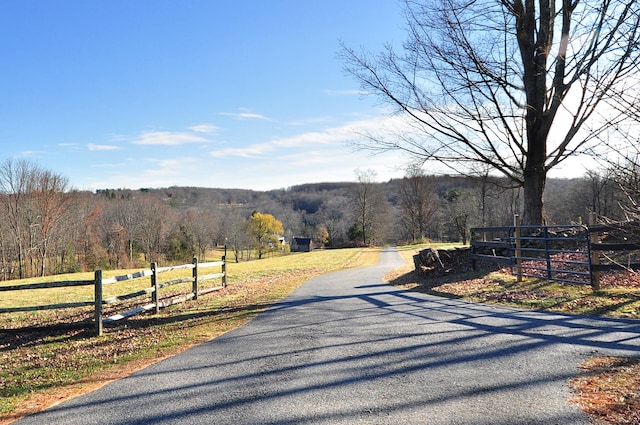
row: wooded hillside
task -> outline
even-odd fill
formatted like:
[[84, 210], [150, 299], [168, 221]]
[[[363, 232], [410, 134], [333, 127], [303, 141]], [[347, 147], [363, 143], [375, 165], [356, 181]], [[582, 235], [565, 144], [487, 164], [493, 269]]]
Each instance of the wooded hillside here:
[[[306, 184], [267, 192], [238, 189], [183, 187], [124, 189], [104, 189], [93, 192], [48, 188], [42, 181], [28, 190], [11, 191], [5, 186], [0, 195], [0, 280], [86, 270], [137, 267], [152, 261], [163, 263], [188, 261], [195, 256], [202, 260], [213, 247], [227, 245], [231, 261], [250, 259], [256, 243], [247, 230], [247, 219], [255, 212], [273, 215], [283, 226], [284, 244], [296, 237], [312, 238], [314, 248], [352, 246], [366, 244], [401, 244], [427, 240], [467, 242], [470, 227], [509, 225], [521, 208], [521, 192], [503, 188], [500, 180], [476, 179], [453, 176], [430, 176], [420, 175], [378, 183], [364, 175], [356, 182]], [[550, 223], [576, 223], [590, 211], [613, 218], [622, 216], [617, 200], [622, 194], [600, 181], [585, 177], [581, 179], [550, 180], [546, 192], [547, 215]], [[271, 250], [285, 250], [284, 246], [271, 245]]]

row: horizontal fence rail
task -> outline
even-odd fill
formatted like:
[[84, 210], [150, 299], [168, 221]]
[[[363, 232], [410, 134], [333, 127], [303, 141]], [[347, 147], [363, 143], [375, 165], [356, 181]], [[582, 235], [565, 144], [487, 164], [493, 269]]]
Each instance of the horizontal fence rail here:
[[[590, 226], [591, 232], [598, 236], [592, 238], [591, 248], [592, 252], [599, 254], [599, 259], [592, 265], [594, 272], [620, 269], [631, 270], [640, 270], [640, 236], [640, 225], [634, 224], [632, 227], [625, 223], [618, 224], [599, 224]], [[613, 234], [617, 234], [617, 237], [610, 239], [606, 237]]]
[[475, 269], [478, 261], [487, 261], [500, 263], [511, 268], [512, 272], [519, 277], [527, 276], [578, 284], [591, 284], [591, 275], [589, 237], [589, 230], [584, 226], [511, 226], [507, 227], [476, 228], [472, 229], [472, 264]]
[[544, 279], [576, 284], [593, 284], [592, 277], [589, 231], [586, 226], [517, 226], [511, 230], [517, 253], [514, 259], [517, 275]]
[[591, 278], [592, 274], [590, 258], [589, 230], [584, 226], [511, 226], [507, 227], [499, 227], [477, 228], [471, 229], [471, 259], [474, 270], [478, 261], [486, 261], [499, 263], [511, 268], [512, 272], [520, 278], [524, 276], [541, 278], [569, 283], [584, 284], [592, 284]]
[[[103, 331], [103, 324], [117, 321], [152, 309], [156, 314], [162, 308], [191, 299], [196, 299], [201, 295], [222, 289], [227, 286], [226, 256], [222, 256], [222, 261], [200, 263], [194, 258], [192, 263], [177, 266], [157, 267], [157, 263], [151, 263], [151, 268], [134, 273], [103, 278], [101, 269], [94, 272], [94, 280], [57, 281], [27, 284], [0, 286], [0, 292], [58, 288], [86, 286], [94, 286], [94, 301], [70, 302], [43, 305], [0, 308], [0, 313], [29, 312], [94, 306], [94, 315], [95, 335], [100, 336]], [[103, 293], [104, 285], [116, 285], [123, 282], [143, 278], [150, 278], [151, 286], [140, 290], [104, 298]], [[151, 301], [128, 311], [114, 314], [106, 318], [103, 317], [103, 307], [150, 295]], [[175, 295], [169, 299], [164, 300], [160, 299], [160, 290], [182, 283], [192, 283], [190, 292]], [[163, 273], [178, 270], [191, 270], [191, 276], [176, 278], [161, 282], [159, 276]], [[222, 272], [216, 273], [201, 274], [202, 269], [209, 269], [220, 266]], [[214, 286], [202, 287], [202, 284], [215, 279], [221, 279], [220, 284]]]
[[[624, 223], [616, 224], [566, 225], [544, 226], [521, 226], [475, 228], [471, 229], [472, 265], [475, 270], [479, 261], [486, 261], [503, 264], [507, 267], [520, 279], [524, 276], [539, 278], [575, 284], [590, 284], [595, 291], [600, 288], [600, 272], [607, 270], [640, 270], [640, 223]], [[595, 217], [591, 216], [590, 222], [595, 224]]]
[[[58, 281], [50, 282], [46, 282], [30, 284], [24, 284], [4, 286], [0, 286], [0, 292], [42, 289], [63, 288], [68, 287], [91, 286], [96, 285], [96, 279], [92, 280]], [[32, 306], [12, 307], [0, 308], [0, 313], [7, 313], [24, 312], [44, 310], [50, 310], [72, 308], [92, 306], [95, 305], [95, 302], [67, 302], [53, 304]]]
[[485, 228], [471, 228], [471, 240], [472, 252], [471, 257], [474, 270], [478, 261], [484, 261], [500, 263], [511, 266], [513, 258], [512, 252], [515, 247], [514, 241], [510, 237], [512, 227], [489, 227]]

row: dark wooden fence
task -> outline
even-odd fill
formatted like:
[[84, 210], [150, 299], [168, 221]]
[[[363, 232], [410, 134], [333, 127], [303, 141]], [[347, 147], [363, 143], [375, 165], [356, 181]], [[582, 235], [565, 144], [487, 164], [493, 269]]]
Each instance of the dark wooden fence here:
[[[590, 284], [594, 290], [600, 289], [600, 272], [607, 270], [635, 270], [640, 269], [638, 258], [640, 251], [640, 225], [627, 223], [605, 224], [545, 226], [521, 226], [516, 216], [515, 226], [501, 227], [477, 228], [471, 229], [472, 260], [474, 268], [482, 261], [502, 263], [511, 268], [513, 273], [521, 280], [523, 276], [540, 278], [575, 284]], [[595, 217], [591, 217], [590, 222], [595, 224]]]
[[[150, 268], [136, 273], [116, 276], [104, 279], [100, 270], [95, 271], [93, 280], [57, 281], [29, 284], [0, 286], [0, 292], [71, 287], [94, 286], [94, 301], [90, 302], [86, 301], [60, 303], [54, 304], [34, 306], [0, 308], [0, 313], [9, 313], [63, 309], [93, 306], [94, 310], [94, 316], [95, 334], [99, 336], [103, 331], [103, 323], [113, 322], [153, 309], [156, 313], [162, 308], [191, 299], [195, 299], [201, 295], [224, 288], [227, 280], [226, 265], [226, 259], [224, 256], [221, 261], [200, 263], [194, 258], [192, 263], [182, 265], [158, 268], [156, 263], [151, 263]], [[149, 277], [151, 285], [147, 288], [137, 291], [103, 299], [103, 289], [105, 285], [114, 285], [125, 281]], [[151, 303], [143, 303], [134, 309], [116, 314], [103, 318], [103, 307], [150, 295]], [[160, 298], [160, 290], [174, 285], [192, 282], [191, 291], [183, 294], [173, 296], [165, 301]], [[160, 274], [181, 269], [192, 269], [191, 276], [164, 281], [160, 281]], [[201, 287], [202, 283], [221, 278], [220, 285], [205, 287]], [[215, 267], [221, 267], [221, 272], [215, 273], [203, 274], [202, 269], [209, 269]]]

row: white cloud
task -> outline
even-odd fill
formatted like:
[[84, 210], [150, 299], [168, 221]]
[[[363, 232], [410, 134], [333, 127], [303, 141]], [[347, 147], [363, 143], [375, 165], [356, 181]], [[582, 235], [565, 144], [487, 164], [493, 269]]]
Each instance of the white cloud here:
[[397, 117], [383, 118], [377, 117], [372, 119], [349, 122], [337, 127], [330, 127], [321, 131], [305, 132], [286, 137], [277, 138], [264, 142], [252, 144], [244, 147], [236, 147], [216, 150], [211, 152], [211, 156], [218, 157], [234, 156], [237, 157], [252, 157], [263, 156], [269, 154], [275, 154], [279, 155], [287, 153], [286, 150], [297, 149], [306, 149], [318, 147], [320, 145], [338, 145], [342, 146], [355, 139], [361, 138], [363, 134], [379, 134], [387, 127], [396, 123]]
[[259, 120], [272, 121], [265, 116], [261, 114], [254, 113], [243, 110], [239, 112], [220, 112], [219, 114], [223, 116], [227, 116], [239, 120], [254, 119]]
[[116, 150], [120, 148], [118, 146], [110, 145], [100, 145], [91, 143], [87, 145], [87, 146], [90, 151], [107, 151]]
[[[172, 144], [210, 142], [208, 146], [209, 155], [176, 157], [174, 150], [158, 149], [154, 157], [146, 157], [142, 160], [126, 159], [127, 164], [120, 164], [110, 172], [100, 173], [94, 177], [91, 186], [95, 188], [114, 187], [151, 187], [188, 186], [243, 188], [258, 190], [270, 190], [305, 183], [332, 181], [354, 181], [356, 169], [376, 169], [379, 181], [384, 181], [392, 177], [402, 177], [403, 173], [399, 168], [406, 162], [396, 153], [389, 153], [373, 156], [367, 151], [356, 151], [349, 147], [349, 142], [361, 138], [363, 133], [379, 134], [385, 126], [397, 124], [396, 118], [371, 117], [352, 121], [318, 130], [295, 133], [295, 127], [278, 127], [274, 131], [289, 131], [281, 137], [264, 138], [246, 146], [238, 141], [228, 141], [226, 146], [213, 149], [213, 140], [208, 139], [205, 130], [215, 131], [215, 126], [207, 124], [194, 125], [187, 130], [179, 132], [150, 131], [141, 133], [135, 140], [140, 144]], [[233, 137], [243, 138], [242, 133]]]
[[297, 127], [318, 124], [325, 124], [334, 121], [334, 118], [328, 117], [318, 117], [306, 119], [291, 121], [286, 123], [287, 126]]
[[45, 152], [43, 151], [29, 150], [31, 151], [21, 151], [19, 154], [19, 156], [24, 157], [36, 157], [45, 154]]
[[139, 145], [155, 145], [174, 146], [192, 143], [208, 143], [211, 141], [206, 138], [199, 135], [185, 132], [150, 131], [143, 132], [134, 140], [131, 143]]
[[327, 128], [322, 131], [310, 132], [303, 133], [289, 137], [276, 139], [273, 140], [269, 143], [279, 147], [305, 147], [312, 146], [316, 144], [341, 144], [356, 137], [360, 137], [361, 129], [372, 127], [372, 124], [366, 121], [347, 123], [341, 126]]
[[216, 158], [233, 157], [237, 157], [250, 158], [263, 156], [275, 150], [274, 146], [269, 143], [263, 143], [259, 144], [255, 144], [244, 147], [234, 148], [228, 148], [211, 151], [210, 154], [211, 156]]
[[175, 158], [171, 159], [154, 159], [148, 160], [155, 165], [148, 169], [144, 170], [143, 175], [155, 178], [165, 178], [173, 176], [178, 176], [182, 174], [186, 168], [188, 164], [194, 161], [190, 158]]
[[213, 134], [218, 132], [219, 130], [220, 129], [216, 126], [211, 124], [198, 124], [200, 125], [195, 125], [188, 128], [190, 130], [199, 133]]

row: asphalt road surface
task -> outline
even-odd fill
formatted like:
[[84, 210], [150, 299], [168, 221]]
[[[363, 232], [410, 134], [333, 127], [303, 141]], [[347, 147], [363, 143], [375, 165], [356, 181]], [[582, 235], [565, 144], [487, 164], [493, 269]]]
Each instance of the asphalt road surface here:
[[546, 424], [589, 424], [588, 417], [572, 402], [567, 380], [577, 375], [580, 361], [597, 354], [640, 355], [640, 323], [636, 321], [601, 319], [542, 313], [475, 304], [403, 291], [382, 283], [382, 275], [403, 263], [395, 250], [387, 248], [376, 266], [337, 272], [309, 280], [293, 294], [246, 325], [100, 389], [21, 420], [18, 424], [369, 424]]

